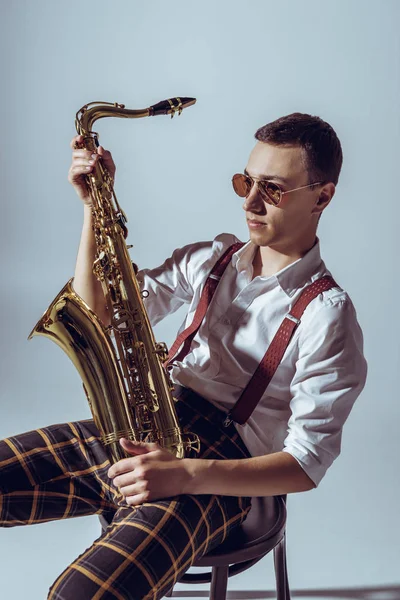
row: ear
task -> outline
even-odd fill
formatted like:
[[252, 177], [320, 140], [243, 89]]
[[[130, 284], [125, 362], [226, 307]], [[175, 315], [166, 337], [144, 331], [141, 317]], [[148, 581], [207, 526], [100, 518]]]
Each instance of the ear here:
[[323, 186], [313, 208], [311, 212], [313, 214], [320, 214], [323, 212], [330, 202], [335, 193], [336, 187], [331, 181]]

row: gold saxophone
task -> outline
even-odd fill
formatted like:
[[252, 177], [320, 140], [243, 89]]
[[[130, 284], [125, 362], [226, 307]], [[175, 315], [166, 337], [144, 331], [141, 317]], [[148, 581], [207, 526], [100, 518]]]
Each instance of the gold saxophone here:
[[[173, 384], [163, 364], [169, 354], [165, 342], [156, 343], [143, 301], [147, 291], [141, 291], [125, 240], [127, 235], [126, 218], [114, 194], [112, 178], [99, 158], [91, 174], [85, 175], [92, 198], [94, 231], [97, 249], [92, 270], [101, 284], [110, 316], [110, 325], [106, 327], [72, 287], [73, 277], [58, 294], [30, 334], [28, 339], [35, 335], [44, 335], [56, 342], [67, 354], [79, 371], [92, 414], [111, 463], [128, 456], [118, 442], [121, 437], [139, 441], [144, 440], [158, 443], [179, 458], [183, 458], [190, 450], [199, 451], [199, 440], [196, 434], [181, 432], [174, 404]], [[197, 100], [190, 98], [172, 98], [141, 110], [129, 110], [120, 104], [93, 102], [82, 107], [77, 113], [75, 122], [77, 133], [83, 135], [82, 147], [94, 152], [98, 144], [98, 134], [91, 129], [95, 121], [103, 117], [137, 118], [167, 114], [181, 113], [183, 108], [194, 104]]]

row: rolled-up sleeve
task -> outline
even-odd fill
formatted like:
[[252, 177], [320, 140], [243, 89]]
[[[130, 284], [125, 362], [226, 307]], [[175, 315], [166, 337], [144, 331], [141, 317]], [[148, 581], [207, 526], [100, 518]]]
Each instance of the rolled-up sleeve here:
[[342, 428], [357, 398], [365, 385], [367, 370], [367, 364], [363, 354], [363, 336], [351, 301], [347, 296], [335, 302], [330, 301], [320, 306], [311, 319], [305, 319], [300, 326], [298, 341], [298, 355], [295, 374], [290, 387], [291, 395], [290, 407], [291, 413], [288, 423], [288, 434], [284, 442], [284, 452], [290, 453], [298, 462], [317, 487], [327, 470], [340, 453], [341, 449]]
[[173, 255], [168, 259], [159, 267], [152, 269], [142, 269], [137, 274], [138, 283], [142, 292], [145, 292], [144, 300], [145, 306], [151, 325], [154, 326], [166, 316], [174, 312], [183, 304], [190, 302], [193, 294], [187, 279], [185, 271], [185, 257], [180, 255], [176, 250]]

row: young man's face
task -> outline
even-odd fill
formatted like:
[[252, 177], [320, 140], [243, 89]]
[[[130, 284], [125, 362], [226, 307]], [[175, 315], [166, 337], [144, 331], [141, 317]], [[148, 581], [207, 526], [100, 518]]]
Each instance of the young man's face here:
[[[254, 184], [249, 194], [244, 201], [243, 207], [245, 211], [251, 239], [256, 245], [273, 247], [279, 250], [294, 249], [315, 231], [319, 213], [312, 212], [315, 207], [321, 192], [322, 186], [310, 187], [284, 194], [278, 206], [274, 206], [265, 201], [258, 185]], [[248, 175], [257, 179], [267, 179], [280, 185], [282, 192], [310, 184], [308, 173], [305, 168], [302, 148], [297, 146], [278, 146], [258, 141], [250, 155], [246, 168]]]

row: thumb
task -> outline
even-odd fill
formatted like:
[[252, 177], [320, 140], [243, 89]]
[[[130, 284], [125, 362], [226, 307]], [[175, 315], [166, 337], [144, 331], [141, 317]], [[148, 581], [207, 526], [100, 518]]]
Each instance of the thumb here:
[[115, 164], [112, 158], [111, 152], [107, 150], [106, 150], [101, 145], [97, 147], [97, 152], [102, 159], [105, 166], [108, 170], [110, 173], [112, 177], [114, 177], [116, 169]]
[[154, 450], [156, 445], [156, 444], [144, 442], [137, 441], [133, 441], [125, 438], [121, 438], [120, 441], [121, 446], [127, 451], [132, 454], [145, 454]]
[[109, 162], [111, 158], [111, 152], [105, 149], [104, 148], [103, 146], [99, 145], [97, 149], [97, 153], [101, 156], [104, 162]]

